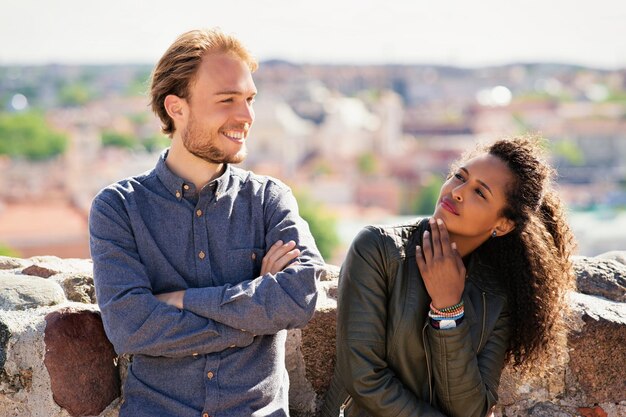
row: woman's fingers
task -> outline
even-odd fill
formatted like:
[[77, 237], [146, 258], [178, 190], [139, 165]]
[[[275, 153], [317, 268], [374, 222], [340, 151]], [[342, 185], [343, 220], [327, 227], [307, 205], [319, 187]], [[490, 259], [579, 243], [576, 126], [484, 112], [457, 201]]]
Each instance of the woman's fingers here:
[[416, 261], [419, 269], [422, 275], [425, 275], [426, 269], [426, 263], [425, 261], [423, 252], [421, 247], [420, 246], [416, 246]]
[[459, 271], [462, 271], [463, 275], [464, 277], [465, 275], [465, 266], [463, 262], [462, 258], [457, 248], [456, 242], [452, 242], [451, 245], [452, 252], [453, 252], [457, 267]]
[[435, 220], [433, 217], [429, 220], [432, 236], [432, 249], [433, 255], [436, 259], [442, 255], [442, 249], [440, 235], [439, 225], [440, 219]]
[[431, 235], [429, 231], [427, 229], [423, 234], [422, 244], [421, 248], [422, 252], [422, 254], [426, 263], [429, 263], [433, 256], [431, 239]]
[[441, 249], [444, 256], [449, 253], [451, 248], [449, 238], [449, 234], [446, 226], [442, 219], [437, 219], [437, 224], [439, 232], [439, 237], [441, 244]]

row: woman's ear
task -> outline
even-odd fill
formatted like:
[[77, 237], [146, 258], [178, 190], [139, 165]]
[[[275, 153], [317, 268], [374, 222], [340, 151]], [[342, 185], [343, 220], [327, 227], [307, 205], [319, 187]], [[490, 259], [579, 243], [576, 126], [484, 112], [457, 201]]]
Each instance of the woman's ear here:
[[498, 223], [495, 229], [496, 233], [497, 231], [497, 236], [502, 236], [507, 234], [511, 232], [515, 228], [515, 224], [512, 220], [505, 217], [502, 217]]
[[165, 109], [170, 117], [174, 120], [175, 124], [179, 126], [184, 123], [186, 117], [187, 111], [187, 104], [186, 100], [179, 97], [175, 95], [167, 95], [164, 100], [164, 105]]

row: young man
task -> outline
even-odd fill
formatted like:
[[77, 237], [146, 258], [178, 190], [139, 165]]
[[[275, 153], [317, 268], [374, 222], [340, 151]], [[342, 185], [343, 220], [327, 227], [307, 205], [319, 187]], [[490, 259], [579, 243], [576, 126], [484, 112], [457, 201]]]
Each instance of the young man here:
[[253, 104], [256, 88], [251, 75], [258, 65], [238, 40], [217, 30], [196, 30], [181, 35], [165, 53], [152, 74], [151, 105], [163, 124], [163, 131], [171, 137], [171, 147], [162, 154], [154, 170], [107, 187], [96, 196], [90, 213], [90, 231], [96, 293], [107, 335], [119, 354], [132, 354], [120, 416], [148, 417], [219, 416], [288, 416], [288, 375], [284, 366], [286, 329], [303, 327], [315, 312], [316, 282], [323, 263], [307, 225], [298, 215], [297, 204], [288, 187], [280, 182], [231, 166], [245, 159], [248, 134], [254, 119]]

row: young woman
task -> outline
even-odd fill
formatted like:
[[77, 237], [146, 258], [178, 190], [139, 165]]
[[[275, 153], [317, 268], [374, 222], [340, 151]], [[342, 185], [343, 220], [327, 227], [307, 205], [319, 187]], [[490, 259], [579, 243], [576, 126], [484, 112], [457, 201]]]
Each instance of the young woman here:
[[565, 221], [561, 204], [551, 186], [553, 171], [543, 160], [539, 141], [532, 138], [517, 138], [512, 140], [502, 140], [465, 156], [453, 169], [441, 189], [438, 203], [432, 217], [413, 224], [390, 227], [366, 227], [355, 239], [343, 264], [339, 284], [337, 336], [337, 360], [334, 376], [323, 409], [323, 416], [394, 416], [485, 417], [496, 402], [500, 375], [505, 361], [523, 369], [540, 365], [545, 352], [562, 329], [561, 320], [565, 306], [564, 293], [574, 284], [570, 257], [574, 239]]

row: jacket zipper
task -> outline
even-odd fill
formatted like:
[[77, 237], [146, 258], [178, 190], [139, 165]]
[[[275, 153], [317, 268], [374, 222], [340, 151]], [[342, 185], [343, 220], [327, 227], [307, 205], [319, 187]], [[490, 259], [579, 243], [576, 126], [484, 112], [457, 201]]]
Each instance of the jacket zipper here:
[[431, 368], [429, 358], [430, 351], [427, 348], [426, 344], [427, 344], [425, 331], [428, 325], [428, 321], [424, 326], [422, 330], [422, 336], [423, 340], [424, 350], [427, 366], [428, 375], [429, 393], [429, 404], [433, 405], [432, 404], [432, 399], [433, 395], [432, 393]]
[[483, 290], [482, 294], [483, 308], [483, 314], [482, 323], [481, 334], [478, 347], [478, 351], [480, 352], [482, 345], [485, 331], [486, 317], [486, 312], [487, 308], [486, 303], [486, 294]]
[[353, 399], [351, 396], [348, 396], [344, 402], [342, 404], [339, 409], [339, 417], [344, 417], [345, 410], [351, 403]]

